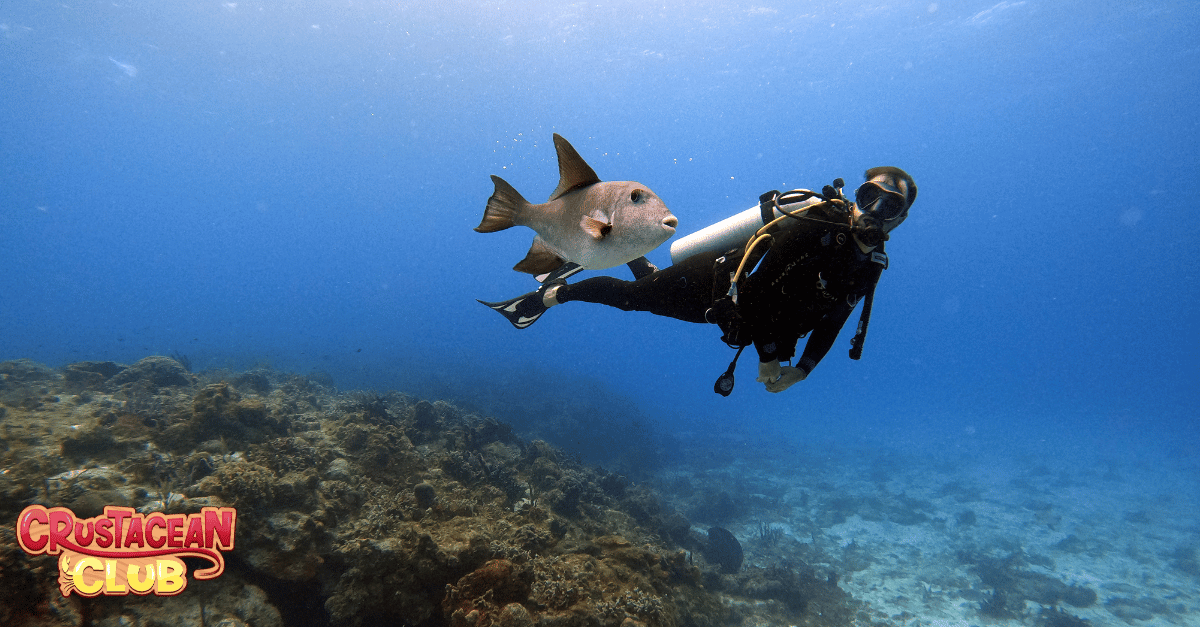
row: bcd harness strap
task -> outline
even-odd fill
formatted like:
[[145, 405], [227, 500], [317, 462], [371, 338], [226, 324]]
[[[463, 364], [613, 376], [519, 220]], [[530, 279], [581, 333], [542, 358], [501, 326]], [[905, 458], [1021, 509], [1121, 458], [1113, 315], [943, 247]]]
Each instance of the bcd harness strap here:
[[[800, 189], [784, 193], [774, 190], [761, 195], [759, 205], [764, 225], [750, 239], [743, 250], [741, 260], [736, 271], [730, 275], [730, 285], [727, 295], [730, 305], [725, 308], [731, 319], [738, 318], [738, 283], [745, 276], [747, 263], [755, 249], [764, 244], [769, 248], [773, 240], [769, 231], [778, 223], [789, 218], [821, 222], [852, 230], [854, 225], [824, 220], [808, 215], [808, 210], [830, 206], [845, 208], [850, 205], [840, 190], [844, 184], [841, 179], [836, 179], [833, 186], [825, 186], [821, 193]], [[873, 250], [870, 254], [870, 260], [879, 266], [867, 293], [849, 355], [854, 360], [860, 359], [868, 327], [875, 289], [883, 269], [887, 269], [888, 259], [885, 253]], [[727, 370], [719, 377], [714, 385], [714, 392], [726, 397], [731, 394], [734, 384], [734, 371], [739, 357], [748, 343], [741, 340], [736, 332], [727, 331], [722, 339], [732, 347], [738, 349]], [[799, 211], [786, 210], [782, 205], [798, 203], [815, 197], [821, 198], [822, 202], [811, 205]], [[774, 214], [777, 210], [784, 215], [776, 218]], [[713, 311], [718, 308], [718, 303], [714, 303]], [[758, 259], [766, 255], [765, 251]]]

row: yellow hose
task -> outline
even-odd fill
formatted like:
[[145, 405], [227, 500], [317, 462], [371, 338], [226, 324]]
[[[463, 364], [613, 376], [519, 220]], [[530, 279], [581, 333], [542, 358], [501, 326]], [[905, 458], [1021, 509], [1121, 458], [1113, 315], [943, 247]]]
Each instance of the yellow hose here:
[[[768, 232], [776, 223], [790, 218], [798, 219], [805, 213], [814, 208], [822, 208], [833, 203], [842, 204], [837, 200], [826, 200], [819, 203], [805, 207], [802, 211], [794, 212], [789, 212], [777, 206], [784, 215], [774, 219], [756, 231], [747, 243], [743, 257], [736, 271], [731, 280], [730, 294], [734, 295], [736, 305], [737, 285], [743, 274], [747, 262], [754, 250], [764, 241], [770, 242], [773, 238]], [[806, 190], [795, 190], [803, 193], [807, 192], [810, 196], [815, 194]]]

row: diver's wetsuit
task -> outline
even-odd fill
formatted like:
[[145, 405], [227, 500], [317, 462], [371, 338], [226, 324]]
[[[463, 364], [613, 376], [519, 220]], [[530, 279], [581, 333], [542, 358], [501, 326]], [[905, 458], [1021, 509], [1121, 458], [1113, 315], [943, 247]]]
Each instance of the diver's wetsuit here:
[[[739, 283], [740, 298], [736, 316], [716, 314], [726, 338], [736, 338], [738, 344], [754, 343], [760, 362], [792, 360], [798, 339], [812, 332], [797, 366], [809, 373], [828, 351], [859, 300], [871, 292], [886, 262], [881, 243], [873, 252], [862, 253], [851, 236], [846, 213], [831, 209], [808, 212], [814, 220], [804, 220], [776, 235], [764, 257], [756, 250], [753, 257], [761, 257], [760, 266]], [[625, 310], [643, 311], [702, 324], [708, 310], [732, 312], [732, 307], [713, 306], [723, 299], [741, 256], [740, 249], [723, 253], [701, 253], [631, 283], [610, 277], [596, 277], [558, 288], [555, 298], [558, 302], [583, 301], [607, 305]], [[750, 258], [747, 269], [759, 260]]]
[[555, 299], [560, 303], [570, 301], [583, 301], [607, 305], [627, 311], [643, 311], [697, 323], [706, 323], [705, 312], [713, 305], [714, 262], [722, 252], [698, 254], [632, 282], [605, 276], [590, 278], [577, 283], [559, 286]]

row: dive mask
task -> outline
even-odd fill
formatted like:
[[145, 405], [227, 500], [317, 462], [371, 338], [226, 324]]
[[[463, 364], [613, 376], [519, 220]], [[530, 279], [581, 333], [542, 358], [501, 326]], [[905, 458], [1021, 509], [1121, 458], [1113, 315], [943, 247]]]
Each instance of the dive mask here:
[[895, 220], [903, 215], [908, 207], [907, 196], [890, 183], [872, 180], [865, 183], [856, 190], [856, 203], [860, 211], [871, 216], [880, 221], [887, 222]]
[[868, 169], [865, 174], [866, 182], [856, 190], [856, 203], [860, 211], [883, 223], [889, 223], [893, 221], [903, 219], [917, 196], [917, 188], [911, 177], [904, 171], [899, 168], [885, 166]]
[[868, 246], [874, 246], [888, 239], [888, 232], [900, 224], [907, 216], [908, 210], [917, 195], [917, 189], [911, 177], [901, 169], [887, 166], [869, 169], [865, 174], [866, 181], [856, 191], [856, 204], [860, 213], [855, 220], [855, 235], [860, 242]]

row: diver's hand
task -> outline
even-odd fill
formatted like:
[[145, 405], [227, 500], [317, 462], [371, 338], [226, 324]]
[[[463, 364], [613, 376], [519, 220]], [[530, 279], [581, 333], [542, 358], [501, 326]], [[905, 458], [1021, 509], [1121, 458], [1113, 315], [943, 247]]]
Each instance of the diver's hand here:
[[774, 393], [782, 392], [792, 385], [805, 379], [807, 374], [803, 369], [788, 366], [780, 367], [780, 374], [777, 380], [764, 382], [767, 391]]
[[778, 360], [772, 360], [771, 362], [759, 362], [757, 382], [769, 384], [779, 379], [781, 368]]

